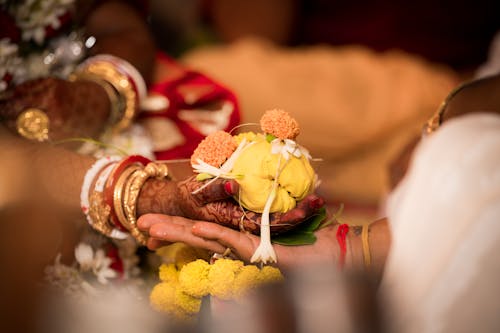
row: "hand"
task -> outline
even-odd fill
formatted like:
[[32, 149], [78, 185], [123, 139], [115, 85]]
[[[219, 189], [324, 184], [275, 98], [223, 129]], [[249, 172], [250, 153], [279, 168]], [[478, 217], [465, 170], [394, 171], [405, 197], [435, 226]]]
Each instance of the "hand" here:
[[[202, 220], [217, 223], [231, 228], [256, 234], [259, 234], [260, 230], [261, 214], [250, 211], [244, 210], [232, 197], [239, 193], [239, 186], [237, 182], [233, 180], [217, 180], [197, 193], [195, 191], [202, 187], [204, 183], [197, 181], [193, 178], [190, 178], [185, 181], [179, 183], [178, 204], [183, 213], [182, 216], [197, 220]], [[295, 208], [286, 213], [275, 213], [270, 215], [271, 234], [277, 234], [292, 229], [298, 224], [313, 214], [324, 205], [324, 199], [312, 194], [303, 199]]]
[[[149, 214], [141, 217], [138, 222], [139, 228], [150, 235], [148, 242], [148, 248], [153, 250], [173, 242], [183, 242], [191, 246], [219, 253], [224, 253], [228, 247], [233, 254], [243, 261], [248, 262], [258, 246], [260, 241], [259, 236], [231, 229], [215, 223], [187, 219], [182, 217], [157, 214]], [[277, 256], [279, 266], [284, 269], [299, 265], [316, 262], [336, 264], [339, 250], [335, 237], [337, 225], [331, 225], [321, 229], [315, 233], [317, 240], [313, 245], [297, 246], [291, 246], [273, 245]]]
[[[169, 218], [176, 220], [173, 215], [182, 216], [193, 220], [182, 220], [184, 224], [191, 223], [195, 220], [202, 220], [250, 233], [259, 234], [261, 215], [254, 212], [245, 212], [231, 197], [239, 192], [238, 184], [233, 180], [227, 180], [219, 179], [195, 194], [192, 193], [205, 183], [197, 181], [192, 177], [179, 183], [155, 181], [146, 183], [141, 193], [138, 204], [139, 215], [149, 212], [153, 212], [171, 215], [154, 215], [150, 214], [142, 216], [139, 220], [139, 228], [155, 238], [149, 229], [153, 224], [146, 222], [157, 217], [164, 218], [166, 229], [171, 224]], [[297, 207], [286, 213], [273, 213], [270, 218], [271, 230], [274, 234], [286, 231], [296, 226], [313, 214], [324, 205], [323, 199], [315, 195], [309, 195], [299, 203]], [[150, 241], [150, 248], [161, 246], [162, 241], [170, 242], [178, 240], [158, 238], [159, 242]], [[171, 190], [174, 185], [177, 190]]]
[[37, 108], [46, 113], [49, 119], [49, 139], [56, 140], [73, 137], [97, 137], [101, 132], [106, 124], [110, 109], [109, 100], [104, 89], [95, 83], [87, 81], [70, 82], [65, 80], [54, 78], [46, 78], [29, 81], [19, 85], [11, 91], [5, 100], [0, 102], [0, 117], [10, 129], [16, 130], [16, 119], [23, 111], [29, 108]]

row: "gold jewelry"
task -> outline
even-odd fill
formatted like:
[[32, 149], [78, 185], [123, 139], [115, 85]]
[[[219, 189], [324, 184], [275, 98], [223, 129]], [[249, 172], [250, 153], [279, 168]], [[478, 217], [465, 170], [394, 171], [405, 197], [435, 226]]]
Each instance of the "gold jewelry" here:
[[481, 78], [483, 79], [469, 81], [462, 83], [452, 90], [449, 94], [443, 101], [432, 117], [428, 120], [424, 126], [422, 135], [427, 135], [432, 133], [438, 129], [442, 123], [444, 114], [451, 100], [462, 90], [471, 84], [478, 81], [484, 80], [486, 78]]
[[140, 191], [147, 179], [152, 178], [162, 179], [168, 176], [168, 168], [166, 164], [158, 164], [150, 161], [143, 170], [138, 170], [131, 175], [124, 191], [123, 200], [123, 208], [127, 221], [127, 227], [134, 238], [144, 245], [146, 243], [146, 239], [145, 235], [141, 233], [137, 226], [137, 219], [136, 215], [137, 201]]
[[118, 104], [123, 103], [123, 105], [120, 109], [119, 116], [112, 115], [113, 118], [117, 118], [116, 122], [113, 125], [113, 130], [120, 131], [128, 127], [134, 118], [138, 105], [138, 97], [132, 83], [128, 77], [117, 69], [115, 65], [108, 61], [102, 60], [94, 60], [87, 63], [73, 74], [72, 79], [85, 78], [95, 77], [97, 79], [103, 80], [107, 82], [118, 92], [119, 100]]
[[49, 126], [49, 119], [45, 112], [39, 109], [35, 108], [28, 108], [21, 113], [17, 118], [16, 123], [17, 132], [22, 136], [26, 138], [31, 140], [44, 141], [48, 140]]
[[362, 227], [361, 237], [362, 239], [363, 256], [364, 260], [364, 264], [366, 269], [369, 269], [371, 264], [371, 256], [369, 242], [369, 224], [364, 224]]
[[82, 80], [90, 81], [96, 83], [102, 87], [105, 91], [108, 97], [110, 104], [110, 109], [109, 124], [112, 126], [117, 123], [120, 119], [124, 109], [125, 109], [125, 102], [118, 92], [109, 82], [105, 80], [101, 77], [87, 72], [79, 71], [81, 72], [76, 72], [70, 75], [69, 80], [73, 82], [75, 81]]
[[99, 232], [106, 236], [110, 237], [114, 229], [109, 223], [109, 219], [111, 208], [105, 204], [102, 192], [93, 191], [89, 198], [89, 209], [88, 213], [93, 222], [92, 227]]
[[113, 195], [113, 205], [114, 211], [119, 223], [128, 230], [130, 231], [130, 228], [128, 226], [128, 221], [123, 210], [122, 199], [125, 184], [131, 174], [140, 169], [140, 166], [136, 165], [131, 165], [126, 169], [122, 172], [118, 179], [114, 188]]

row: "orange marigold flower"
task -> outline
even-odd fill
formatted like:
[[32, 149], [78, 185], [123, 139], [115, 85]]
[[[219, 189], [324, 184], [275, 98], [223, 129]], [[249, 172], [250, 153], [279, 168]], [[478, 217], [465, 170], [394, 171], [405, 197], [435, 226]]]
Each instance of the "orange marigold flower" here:
[[237, 144], [234, 138], [229, 133], [222, 131], [217, 131], [207, 136], [197, 147], [191, 157], [191, 164], [197, 164], [197, 160], [200, 159], [212, 166], [219, 167], [226, 161], [237, 148]]
[[285, 111], [280, 109], [273, 109], [265, 112], [260, 121], [260, 124], [263, 131], [268, 134], [271, 134], [280, 139], [290, 139], [294, 140], [300, 133], [300, 129], [297, 121], [292, 117]]

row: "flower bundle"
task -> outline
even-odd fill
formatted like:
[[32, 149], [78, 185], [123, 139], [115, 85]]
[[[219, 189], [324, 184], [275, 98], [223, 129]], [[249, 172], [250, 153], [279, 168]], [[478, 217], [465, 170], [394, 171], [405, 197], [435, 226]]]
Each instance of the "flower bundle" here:
[[[235, 197], [242, 208], [262, 214], [260, 230], [261, 242], [250, 261], [266, 263], [277, 261], [271, 242], [269, 218], [270, 213], [279, 212], [284, 213], [294, 208], [298, 202], [313, 191], [317, 183], [317, 177], [310, 163], [311, 157], [307, 150], [294, 141], [301, 131], [296, 120], [283, 110], [275, 109], [265, 112], [260, 121], [261, 133], [249, 132], [242, 133], [234, 136], [229, 133], [220, 131], [210, 135], [200, 143], [191, 158], [191, 164], [200, 181], [210, 179], [214, 180], [218, 178], [234, 179], [240, 184], [240, 191]], [[204, 186], [208, 186], [212, 181], [208, 181]]]

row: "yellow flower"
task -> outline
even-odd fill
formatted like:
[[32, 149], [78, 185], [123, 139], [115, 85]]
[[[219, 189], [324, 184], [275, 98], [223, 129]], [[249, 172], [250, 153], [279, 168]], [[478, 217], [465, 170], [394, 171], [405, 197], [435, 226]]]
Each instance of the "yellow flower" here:
[[159, 268], [159, 277], [161, 281], [166, 282], [173, 283], [177, 283], [178, 281], [178, 277], [179, 273], [175, 265], [176, 264], [161, 264]]
[[273, 186], [273, 182], [279, 167], [281, 171], [278, 177], [278, 185], [275, 198], [271, 207], [270, 212], [285, 212], [295, 207], [297, 201], [302, 199], [314, 189], [315, 173], [308, 160], [305, 156], [297, 157], [291, 155], [288, 161], [283, 158], [281, 154], [271, 154], [271, 144], [265, 140], [258, 140], [252, 145], [243, 150], [239, 157], [234, 164], [232, 171], [233, 174], [243, 175], [237, 179], [240, 186], [239, 201], [247, 209], [258, 212], [262, 212]]
[[246, 139], [248, 142], [265, 140], [265, 137], [261, 134], [257, 134], [253, 132], [244, 132], [234, 136], [235, 141], [239, 144], [241, 143], [243, 139]]
[[179, 284], [182, 291], [191, 296], [196, 297], [202, 297], [208, 294], [209, 288], [208, 273], [209, 275], [210, 265], [206, 261], [199, 259], [185, 265], [181, 270], [179, 274]]
[[259, 278], [260, 272], [259, 268], [254, 265], [247, 265], [242, 267], [235, 278], [234, 282], [233, 291], [235, 298], [240, 298], [244, 296], [253, 289], [258, 286], [259, 282]]
[[260, 273], [258, 277], [259, 283], [267, 283], [280, 282], [284, 280], [284, 278], [282, 274], [278, 268], [271, 266], [264, 266], [260, 271]]
[[162, 312], [171, 313], [175, 313], [176, 309], [175, 303], [176, 283], [162, 282], [153, 287], [149, 297], [150, 303], [155, 310]]
[[182, 288], [177, 288], [175, 292], [175, 305], [179, 312], [183, 312], [189, 315], [195, 314], [199, 312], [201, 305], [201, 298], [194, 297], [187, 294], [180, 289]]
[[220, 259], [215, 261], [211, 266], [208, 276], [209, 284], [209, 290], [212, 295], [225, 300], [233, 298], [233, 288], [235, 279], [237, 275], [243, 266], [243, 262], [238, 260], [224, 259]]

